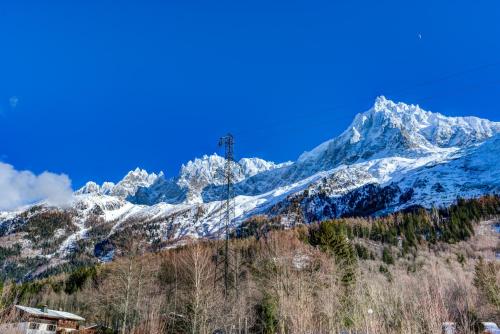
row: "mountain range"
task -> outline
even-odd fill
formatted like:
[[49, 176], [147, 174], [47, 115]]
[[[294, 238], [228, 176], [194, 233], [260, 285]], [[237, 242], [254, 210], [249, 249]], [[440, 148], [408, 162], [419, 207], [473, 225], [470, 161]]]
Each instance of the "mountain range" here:
[[[500, 123], [474, 117], [448, 117], [441, 114], [423, 110], [419, 106], [393, 102], [381, 96], [368, 111], [356, 115], [350, 126], [341, 134], [300, 155], [295, 162], [276, 163], [256, 158], [242, 158], [234, 165], [235, 185], [235, 215], [232, 228], [236, 228], [255, 214], [273, 217], [286, 226], [345, 216], [380, 215], [415, 206], [430, 207], [450, 204], [460, 197], [471, 197], [500, 192]], [[41, 202], [21, 210], [0, 213], [0, 240], [5, 247], [17, 247], [21, 261], [15, 264], [0, 263], [4, 266], [16, 266], [8, 270], [28, 275], [36, 275], [83, 255], [108, 262], [114, 256], [124, 235], [140, 234], [145, 244], [154, 247], [171, 247], [192, 238], [219, 238], [222, 231], [222, 215], [224, 188], [223, 172], [225, 163], [224, 157], [213, 154], [192, 160], [182, 166], [176, 178], [167, 178], [162, 172], [151, 173], [139, 168], [131, 171], [118, 183], [105, 182], [101, 185], [91, 181], [76, 191], [70, 208], [55, 208]]]

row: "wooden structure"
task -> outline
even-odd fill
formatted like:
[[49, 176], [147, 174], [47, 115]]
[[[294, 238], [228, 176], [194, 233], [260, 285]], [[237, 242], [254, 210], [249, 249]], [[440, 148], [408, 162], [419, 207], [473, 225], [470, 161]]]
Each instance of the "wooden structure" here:
[[0, 324], [0, 333], [31, 334], [56, 334], [71, 333], [75, 334], [84, 333], [84, 331], [80, 331], [80, 322], [85, 321], [85, 319], [75, 314], [67, 312], [48, 309], [47, 307], [40, 308], [35, 308], [19, 305], [15, 305], [3, 313], [4, 324]]
[[114, 330], [109, 327], [103, 325], [95, 324], [84, 328], [82, 333], [87, 334], [114, 334], [115, 332]]

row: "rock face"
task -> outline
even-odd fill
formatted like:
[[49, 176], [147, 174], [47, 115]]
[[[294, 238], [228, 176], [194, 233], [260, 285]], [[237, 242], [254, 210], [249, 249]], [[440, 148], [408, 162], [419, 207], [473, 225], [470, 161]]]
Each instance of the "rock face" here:
[[[278, 164], [257, 158], [244, 158], [234, 164], [235, 183], [235, 227], [251, 215], [262, 214], [281, 217], [283, 224], [303, 223], [347, 215], [377, 215], [416, 205], [427, 207], [450, 204], [459, 196], [470, 197], [500, 192], [500, 123], [472, 117], [449, 117], [423, 110], [419, 106], [396, 103], [380, 96], [368, 111], [356, 115], [351, 125], [340, 135], [303, 154], [294, 162]], [[221, 230], [224, 158], [214, 154], [192, 160], [182, 166], [176, 178], [167, 178], [161, 173], [149, 173], [139, 168], [130, 172], [118, 183], [106, 182], [100, 185], [90, 181], [75, 193], [72, 209], [51, 208], [42, 203], [27, 211], [0, 213], [0, 240], [15, 237], [30, 256], [40, 257], [45, 266], [63, 262], [76, 253], [85, 253], [97, 256], [103, 260], [110, 260], [121, 236], [132, 231], [140, 234], [151, 247], [162, 247], [186, 238], [219, 237]], [[38, 220], [28, 219], [30, 212], [52, 212], [47, 217], [58, 216], [56, 220], [61, 227], [54, 232], [49, 253], [37, 248], [38, 244], [24, 235], [25, 225]]]

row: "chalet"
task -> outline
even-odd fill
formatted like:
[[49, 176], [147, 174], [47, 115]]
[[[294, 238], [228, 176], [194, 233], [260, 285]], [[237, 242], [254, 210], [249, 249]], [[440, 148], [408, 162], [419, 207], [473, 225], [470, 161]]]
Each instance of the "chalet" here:
[[4, 323], [0, 324], [0, 333], [31, 334], [46, 334], [79, 333], [79, 322], [86, 320], [77, 315], [67, 312], [52, 310], [45, 307], [41, 309], [18, 305], [16, 305], [6, 311], [2, 316]]

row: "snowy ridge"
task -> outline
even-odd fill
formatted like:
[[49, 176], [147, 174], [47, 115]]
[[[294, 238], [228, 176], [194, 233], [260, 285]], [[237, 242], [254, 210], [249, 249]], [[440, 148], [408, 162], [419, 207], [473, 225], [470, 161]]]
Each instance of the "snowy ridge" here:
[[[203, 156], [203, 158], [190, 161], [185, 165], [182, 165], [179, 175], [177, 183], [179, 187], [189, 189], [188, 202], [192, 202], [199, 203], [203, 202], [202, 193], [203, 189], [210, 185], [216, 186], [224, 184], [223, 172], [225, 163], [225, 159], [215, 154], [208, 156]], [[240, 182], [247, 178], [266, 171], [272, 170], [286, 166], [291, 162], [278, 164], [258, 158], [243, 158], [236, 164], [234, 164], [233, 171], [236, 183]]]
[[303, 154], [299, 157], [298, 162], [314, 161], [326, 166], [341, 160], [347, 163], [379, 157], [385, 157], [397, 155], [412, 156], [440, 152], [444, 149], [455, 147], [463, 148], [470, 145], [487, 139], [500, 131], [500, 123], [473, 117], [449, 117], [423, 110], [417, 105], [409, 105], [402, 103], [395, 103], [382, 96], [377, 98], [373, 107], [368, 111], [358, 114], [350, 126], [338, 137], [323, 143], [312, 150]]
[[89, 194], [101, 194], [114, 196], [122, 198], [125, 198], [136, 193], [139, 187], [149, 187], [156, 181], [164, 176], [163, 171], [158, 174], [153, 173], [149, 174], [145, 169], [136, 168], [135, 170], [128, 172], [124, 178], [116, 184], [112, 182], [105, 182], [100, 186], [96, 183], [92, 181], [87, 182], [84, 186], [75, 192], [76, 195]]
[[[214, 186], [219, 186], [223, 184], [223, 173], [225, 162], [224, 158], [216, 154], [209, 155], [205, 155], [201, 158], [197, 158], [181, 166], [178, 176], [172, 179], [159, 178], [153, 184], [148, 187], [140, 187], [134, 196], [129, 199], [134, 203], [152, 205], [158, 203], [164, 202], [172, 204], [189, 203], [193, 204], [207, 202], [204, 192], [207, 187]], [[234, 164], [233, 171], [235, 176], [236, 182], [241, 182], [248, 178], [264, 172], [282, 168], [291, 164], [291, 162], [278, 164], [258, 158], [244, 158]], [[216, 191], [209, 195], [212, 201], [220, 199], [220, 195]]]
[[[297, 161], [279, 164], [256, 158], [244, 158], [234, 164], [235, 183], [235, 228], [252, 215], [261, 214], [280, 217], [283, 224], [290, 225], [346, 215], [367, 215], [387, 213], [413, 205], [419, 205], [427, 207], [451, 204], [458, 196], [471, 197], [500, 192], [500, 123], [472, 117], [450, 117], [423, 110], [419, 106], [393, 102], [380, 96], [368, 111], [356, 115], [352, 123], [342, 134], [301, 155]], [[52, 261], [61, 261], [77, 250], [79, 240], [88, 241], [96, 249], [86, 249], [103, 260], [110, 260], [114, 253], [114, 240], [130, 228], [143, 234], [147, 244], [173, 245], [187, 238], [219, 238], [221, 230], [224, 158], [215, 154], [197, 158], [182, 165], [176, 178], [166, 178], [162, 172], [154, 174], [138, 168], [130, 172], [118, 183], [105, 182], [101, 186], [91, 181], [75, 193], [73, 205], [70, 211], [73, 216], [73, 232], [60, 231], [65, 237], [55, 252], [47, 257]], [[15, 234], [25, 210], [17, 212], [0, 212], [0, 238]]]

